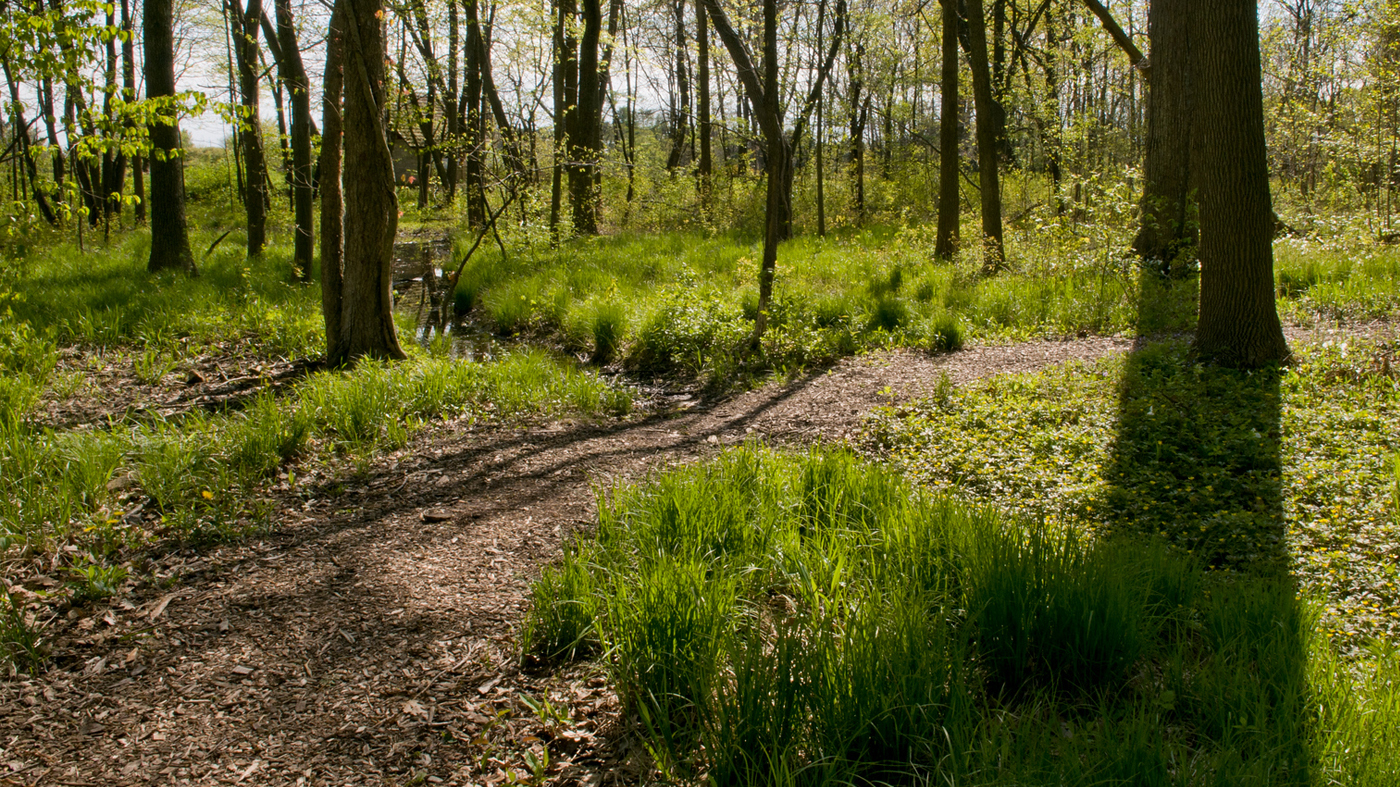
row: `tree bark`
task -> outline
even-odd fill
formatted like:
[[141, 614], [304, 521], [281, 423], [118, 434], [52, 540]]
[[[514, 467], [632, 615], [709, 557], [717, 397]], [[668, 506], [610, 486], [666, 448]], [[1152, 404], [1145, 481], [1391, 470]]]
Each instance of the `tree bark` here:
[[[152, 272], [169, 269], [182, 270], [194, 276], [197, 270], [189, 242], [185, 210], [185, 195], [180, 134], [176, 112], [171, 108], [169, 116], [153, 123], [150, 130], [152, 152], [151, 169], [151, 208], [150, 213], [152, 240], [148, 268]], [[162, 98], [175, 96], [174, 48], [172, 0], [143, 0], [145, 72], [148, 98]]]
[[292, 13], [290, 0], [276, 0], [277, 33], [280, 55], [278, 63], [283, 83], [287, 86], [291, 105], [290, 142], [292, 158], [292, 196], [295, 225], [294, 248], [294, 264], [305, 282], [311, 280], [314, 249], [314, 190], [312, 166], [312, 123], [310, 105], [309, 82], [301, 56]]
[[1272, 247], [1274, 218], [1272, 210], [1264, 126], [1257, 6], [1254, 0], [1197, 0], [1192, 8], [1191, 37], [1197, 70], [1196, 139], [1194, 154], [1200, 202], [1200, 310], [1194, 348], [1199, 356], [1225, 365], [1255, 368], [1284, 361], [1289, 354], [1275, 304]]
[[686, 42], [684, 18], [685, 0], [675, 0], [673, 8], [675, 41], [674, 77], [677, 91], [671, 95], [672, 113], [671, 145], [666, 164], [668, 171], [673, 171], [681, 165], [684, 159], [686, 137], [690, 123], [689, 114], [690, 94], [688, 74], [688, 54]]
[[575, 232], [595, 236], [598, 232], [599, 197], [596, 174], [600, 165], [601, 151], [601, 84], [599, 78], [599, 44], [601, 36], [602, 18], [600, 0], [582, 0], [583, 33], [579, 42], [577, 58], [577, 76], [574, 82], [577, 93], [577, 103], [572, 116], [569, 179], [572, 212]]
[[392, 316], [392, 260], [398, 213], [392, 158], [385, 131], [385, 79], [386, 43], [383, 0], [336, 0], [345, 7], [346, 46], [344, 56], [344, 125], [343, 130], [344, 170], [355, 174], [343, 182], [344, 236], [340, 357], [331, 359], [336, 362], [352, 361], [365, 356], [397, 360], [405, 357], [399, 345]]
[[957, 250], [960, 229], [959, 152], [959, 107], [958, 84], [959, 80], [957, 35], [959, 22], [957, 10], [958, 0], [942, 0], [942, 41], [939, 198], [935, 255], [938, 260], [951, 260]]
[[984, 269], [990, 272], [1002, 268], [1004, 257], [999, 171], [999, 154], [1000, 146], [998, 138], [1000, 107], [994, 99], [989, 68], [984, 14], [981, 0], [967, 0], [969, 45], [969, 58], [973, 79], [981, 207], [981, 224], [984, 252]]
[[247, 124], [240, 135], [246, 171], [244, 203], [247, 223], [247, 252], [249, 257], [261, 256], [266, 246], [266, 225], [269, 202], [267, 168], [262, 140], [259, 101], [259, 48], [258, 41], [262, 11], [261, 0], [247, 0], [246, 7], [240, 7], [240, 0], [229, 0], [229, 17], [233, 27], [234, 49], [239, 80], [239, 88], [242, 110], [241, 124]]
[[336, 3], [333, 8], [326, 39], [326, 50], [323, 80], [322, 147], [319, 160], [321, 201], [320, 212], [321, 233], [322, 309], [327, 344], [326, 357], [330, 363], [346, 357], [341, 347], [341, 324], [343, 297], [343, 197], [341, 187], [342, 141], [343, 120], [342, 99], [344, 87], [345, 13], [342, 4]]
[[1196, 242], [1195, 209], [1191, 195], [1191, 150], [1195, 113], [1193, 107], [1193, 81], [1192, 0], [1153, 0], [1150, 7], [1149, 32], [1151, 47], [1152, 77], [1147, 99], [1147, 139], [1144, 163], [1144, 190], [1141, 206], [1141, 225], [1132, 248], [1151, 268], [1165, 275], [1176, 275], [1190, 268], [1192, 250]]
[[713, 168], [711, 114], [710, 110], [711, 90], [708, 19], [703, 5], [703, 0], [695, 0], [694, 12], [696, 20], [697, 62], [696, 74], [698, 129], [698, 174], [702, 205], [708, 214], [710, 207], [710, 191]]

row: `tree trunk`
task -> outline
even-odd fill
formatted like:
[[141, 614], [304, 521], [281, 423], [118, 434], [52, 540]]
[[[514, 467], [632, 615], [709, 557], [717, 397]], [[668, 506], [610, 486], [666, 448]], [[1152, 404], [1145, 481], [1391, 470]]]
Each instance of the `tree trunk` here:
[[1001, 268], [1004, 258], [999, 171], [999, 146], [998, 136], [1000, 108], [993, 96], [988, 60], [984, 13], [981, 0], [967, 0], [969, 45], [969, 58], [973, 79], [981, 210], [981, 225], [984, 248], [984, 269], [990, 272]]
[[711, 180], [713, 172], [711, 114], [710, 110], [711, 90], [708, 19], [701, 0], [695, 0], [697, 55], [697, 69], [696, 74], [698, 129], [698, 174], [702, 206], [708, 215], [711, 207], [710, 198]]
[[598, 231], [599, 196], [595, 174], [600, 166], [601, 147], [601, 85], [598, 77], [599, 51], [602, 23], [600, 0], [582, 0], [583, 32], [578, 49], [578, 71], [574, 84], [577, 91], [577, 104], [572, 116], [569, 181], [573, 219], [576, 232], [587, 235], [596, 235]]
[[342, 132], [343, 128], [342, 98], [344, 86], [345, 15], [343, 5], [335, 3], [328, 28], [323, 83], [322, 147], [319, 160], [321, 201], [320, 214], [321, 229], [322, 307], [327, 345], [326, 358], [333, 362], [346, 356], [341, 347], [341, 321], [343, 297], [343, 199], [341, 187]]
[[850, 98], [850, 152], [852, 164], [852, 209], [858, 223], [863, 223], [865, 216], [865, 127], [870, 106], [869, 97], [863, 97], [863, 43], [852, 40], [848, 63], [848, 75]]
[[246, 125], [240, 136], [246, 171], [244, 202], [247, 222], [247, 252], [249, 257], [258, 257], [266, 248], [266, 223], [269, 200], [267, 170], [262, 141], [259, 105], [259, 51], [258, 40], [262, 12], [261, 0], [247, 0], [246, 8], [240, 8], [239, 0], [229, 0], [230, 21], [233, 27], [234, 49], [238, 72], [242, 114], [239, 125]]
[[355, 174], [343, 182], [344, 216], [344, 238], [340, 353], [332, 362], [352, 361], [364, 356], [398, 359], [405, 357], [399, 345], [392, 316], [391, 272], [398, 208], [395, 191], [392, 158], [384, 127], [386, 53], [383, 16], [383, 0], [337, 0], [345, 6], [346, 45], [344, 56], [344, 170]]
[[[194, 275], [197, 270], [190, 246], [185, 211], [185, 196], [180, 135], [176, 114], [172, 114], [153, 123], [150, 130], [152, 154], [151, 167], [151, 249], [147, 269], [153, 272], [168, 269], [178, 269]], [[145, 72], [148, 98], [174, 97], [175, 93], [173, 18], [173, 0], [143, 0]]]
[[956, 252], [959, 239], [960, 225], [959, 150], [958, 48], [957, 37], [959, 20], [957, 12], [958, 0], [942, 0], [942, 45], [939, 196], [935, 259], [950, 261]]
[[481, 27], [477, 0], [466, 0], [467, 48], [465, 83], [461, 103], [465, 113], [466, 177], [468, 222], [474, 226], [483, 226], [488, 219], [485, 198], [485, 153], [484, 114], [482, 110], [483, 77], [485, 65], [482, 53], [486, 46]]
[[568, 151], [573, 147], [570, 137], [577, 98], [577, 40], [570, 31], [570, 23], [576, 11], [576, 0], [555, 0], [554, 58], [552, 88], [553, 96], [552, 109], [553, 117], [554, 163], [552, 175], [551, 202], [549, 225], [553, 239], [556, 243], [561, 235], [559, 225], [562, 203], [563, 177]]
[[1192, 0], [1153, 0], [1150, 7], [1149, 28], [1152, 68], [1147, 103], [1147, 140], [1144, 164], [1144, 190], [1141, 206], [1142, 223], [1132, 248], [1152, 268], [1168, 276], [1189, 269], [1196, 238], [1191, 191], [1191, 141], [1195, 113], [1193, 107], [1193, 43], [1191, 39]]
[[294, 264], [304, 282], [311, 280], [314, 249], [313, 214], [314, 204], [312, 161], [312, 139], [309, 82], [302, 60], [293, 19], [290, 0], [276, 0], [277, 36], [281, 56], [278, 63], [283, 83], [288, 87], [291, 109], [290, 142], [292, 157], [292, 197], [295, 226], [294, 249]]
[[676, 92], [671, 95], [672, 113], [672, 124], [671, 145], [666, 165], [669, 172], [677, 169], [684, 162], [685, 142], [690, 123], [689, 116], [690, 90], [687, 69], [688, 54], [686, 42], [684, 18], [685, 4], [684, 0], [675, 0], [673, 9], [674, 17], [675, 46], [674, 75]]
[[785, 133], [778, 80], [777, 25], [777, 0], [764, 0], [763, 71], [760, 75], [743, 40], [735, 31], [718, 0], [704, 0], [709, 16], [735, 64], [741, 83], [754, 105], [753, 109], [762, 132], [766, 161], [767, 189], [764, 244], [759, 280], [759, 302], [752, 345], [756, 348], [765, 330], [775, 271], [778, 245], [790, 235], [791, 222], [792, 152], [803, 131], [803, 127], [818, 99], [842, 43], [846, 10], [845, 3], [838, 0], [836, 15], [837, 21], [831, 44], [812, 84], [804, 106], [794, 119], [791, 139]]
[[1272, 248], [1274, 221], [1271, 202], [1262, 99], [1262, 79], [1256, 3], [1252, 0], [1198, 0], [1193, 6], [1191, 33], [1196, 68], [1196, 141], [1193, 153], [1200, 203], [1200, 310], [1194, 348], [1201, 357], [1227, 365], [1254, 368], [1284, 361], [1289, 353], [1275, 305]]
[[[104, 219], [109, 220], [114, 212], [120, 219], [121, 211], [121, 196], [125, 186], [127, 163], [126, 153], [119, 146], [117, 150], [105, 149], [103, 157], [101, 194], [104, 198], [102, 210]], [[115, 36], [106, 42], [107, 65], [105, 74], [103, 114], [110, 122], [114, 121], [112, 102], [117, 93], [117, 74], [119, 66]], [[116, 27], [115, 7], [107, 15], [107, 25], [112, 28]], [[103, 133], [111, 142], [117, 134], [113, 129]]]

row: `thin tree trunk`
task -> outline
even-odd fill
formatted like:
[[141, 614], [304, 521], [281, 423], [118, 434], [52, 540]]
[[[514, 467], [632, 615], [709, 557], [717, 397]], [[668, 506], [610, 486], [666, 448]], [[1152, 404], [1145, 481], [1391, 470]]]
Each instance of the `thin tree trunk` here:
[[583, 32], [578, 49], [578, 69], [576, 81], [577, 99], [570, 136], [571, 145], [569, 179], [573, 219], [576, 232], [587, 235], [598, 234], [599, 195], [595, 186], [595, 173], [600, 164], [601, 152], [601, 85], [598, 77], [599, 51], [602, 23], [600, 0], [582, 0]]
[[967, 0], [969, 44], [969, 58], [973, 78], [981, 205], [981, 224], [984, 248], [984, 267], [988, 272], [1000, 269], [1004, 259], [999, 170], [998, 118], [1000, 110], [993, 97], [987, 54], [985, 19], [981, 0]]
[[868, 96], [863, 96], [863, 61], [864, 47], [862, 43], [853, 39], [848, 62], [848, 75], [850, 98], [850, 152], [852, 164], [852, 207], [857, 223], [863, 223], [865, 218], [865, 130], [870, 104]]
[[1198, 0], [1193, 6], [1191, 29], [1192, 54], [1197, 67], [1195, 118], [1196, 140], [1194, 154], [1201, 207], [1200, 232], [1200, 312], [1194, 348], [1200, 356], [1228, 365], [1255, 368], [1283, 361], [1290, 354], [1276, 309], [1273, 272], [1272, 242], [1274, 225], [1265, 140], [1257, 11], [1255, 0]]
[[711, 88], [708, 21], [702, 0], [695, 0], [694, 11], [696, 20], [697, 66], [696, 76], [698, 127], [698, 174], [702, 206], [708, 217], [711, 210], [711, 182], [713, 170], [712, 150]]
[[234, 48], [238, 72], [242, 114], [240, 125], [247, 125], [241, 131], [242, 151], [246, 169], [244, 203], [247, 222], [247, 252], [249, 257], [261, 256], [266, 246], [266, 224], [269, 201], [267, 168], [263, 149], [259, 106], [258, 39], [262, 14], [261, 0], [247, 0], [247, 7], [240, 8], [239, 0], [230, 0], [229, 14], [233, 28]]
[[682, 0], [675, 0], [673, 8], [674, 18], [675, 46], [674, 74], [676, 93], [671, 96], [672, 110], [672, 124], [671, 145], [667, 161], [667, 169], [673, 171], [681, 165], [684, 159], [686, 135], [689, 124], [689, 111], [690, 95], [687, 68], [688, 55], [685, 32], [684, 15], [686, 3]]
[[291, 172], [293, 213], [295, 221], [294, 264], [304, 281], [311, 280], [314, 249], [314, 190], [312, 166], [312, 124], [310, 106], [309, 82], [301, 56], [292, 13], [290, 0], [276, 0], [277, 36], [280, 52], [279, 65], [283, 82], [287, 85], [291, 107], [290, 143], [292, 158]]
[[327, 344], [326, 357], [329, 362], [337, 362], [345, 357], [341, 328], [343, 301], [343, 238], [342, 151], [345, 31], [345, 12], [342, 4], [338, 1], [334, 6], [328, 29], [323, 80], [322, 146], [319, 160], [321, 201], [320, 212], [321, 231], [322, 307]]
[[959, 155], [959, 80], [957, 35], [959, 22], [957, 11], [958, 0], [942, 0], [942, 43], [939, 198], [937, 228], [934, 257], [940, 260], [951, 260], [957, 250], [960, 228]]
[[[169, 269], [182, 270], [194, 276], [197, 270], [189, 242], [185, 210], [185, 196], [180, 135], [177, 118], [173, 115], [153, 122], [150, 132], [152, 154], [151, 169], [151, 250], [147, 268], [152, 272]], [[143, 23], [147, 96], [151, 98], [173, 97], [176, 91], [174, 61], [173, 0], [143, 0]]]

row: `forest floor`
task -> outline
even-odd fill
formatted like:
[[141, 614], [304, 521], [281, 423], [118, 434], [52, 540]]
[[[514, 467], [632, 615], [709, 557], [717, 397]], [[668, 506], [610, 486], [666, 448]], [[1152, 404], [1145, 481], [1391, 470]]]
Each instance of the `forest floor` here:
[[[944, 373], [959, 386], [994, 374], [1027, 372], [1076, 359], [1090, 361], [1132, 348], [1130, 339], [1093, 338], [972, 347], [947, 355], [893, 350], [849, 358], [826, 370], [711, 402], [692, 392], [659, 392], [628, 419], [600, 422], [558, 421], [522, 427], [476, 426], [464, 419], [425, 430], [406, 447], [352, 472], [344, 467], [280, 486], [275, 526], [266, 537], [161, 556], [159, 573], [179, 580], [72, 613], [54, 639], [54, 659], [48, 672], [0, 683], [0, 785], [273, 784], [498, 784], [515, 782], [594, 785], [635, 782], [649, 759], [619, 718], [618, 703], [597, 667], [580, 666], [545, 675], [521, 670], [516, 637], [532, 580], [572, 533], [594, 522], [596, 491], [751, 440], [791, 447], [848, 441], [871, 409], [929, 395]], [[1353, 336], [1349, 329], [1290, 329], [1294, 344]], [[1395, 326], [1375, 324], [1362, 332], [1394, 337]], [[51, 411], [50, 421], [67, 425], [80, 415]], [[279, 381], [293, 372], [278, 368], [257, 375]]]

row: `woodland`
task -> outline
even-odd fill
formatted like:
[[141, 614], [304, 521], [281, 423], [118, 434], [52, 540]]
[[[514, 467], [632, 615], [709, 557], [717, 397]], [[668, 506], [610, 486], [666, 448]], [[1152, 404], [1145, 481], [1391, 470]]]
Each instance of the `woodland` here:
[[0, 680], [0, 784], [572, 785], [1392, 785], [1400, 782], [1400, 22], [1400, 0], [408, 0], [0, 0]]

